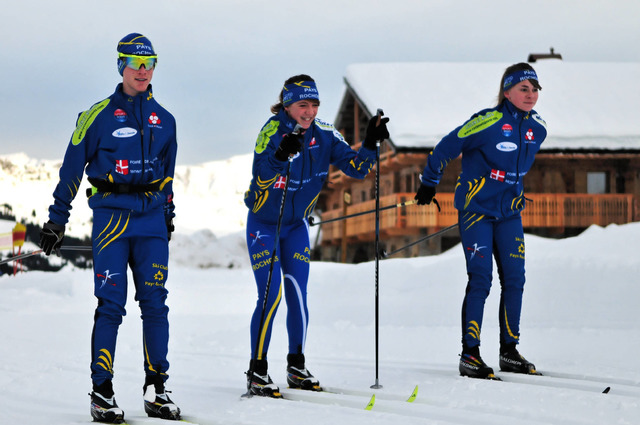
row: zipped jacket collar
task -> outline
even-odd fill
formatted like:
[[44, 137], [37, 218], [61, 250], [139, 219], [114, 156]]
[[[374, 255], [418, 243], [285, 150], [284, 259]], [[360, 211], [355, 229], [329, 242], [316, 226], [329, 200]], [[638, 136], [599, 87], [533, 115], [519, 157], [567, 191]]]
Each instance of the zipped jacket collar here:
[[537, 113], [533, 110], [526, 112], [521, 110], [516, 107], [507, 99], [503, 100], [503, 105], [509, 115], [519, 120], [527, 117], [531, 115]]
[[152, 85], [149, 83], [148, 89], [144, 92], [134, 96], [127, 95], [123, 90], [123, 84], [119, 83], [115, 91], [114, 96], [126, 104], [131, 104], [135, 105], [153, 99]]
[[283, 107], [278, 113], [276, 116], [276, 119], [283, 124], [285, 128], [286, 128], [285, 133], [290, 133], [294, 129], [297, 122], [292, 118], [287, 113]]

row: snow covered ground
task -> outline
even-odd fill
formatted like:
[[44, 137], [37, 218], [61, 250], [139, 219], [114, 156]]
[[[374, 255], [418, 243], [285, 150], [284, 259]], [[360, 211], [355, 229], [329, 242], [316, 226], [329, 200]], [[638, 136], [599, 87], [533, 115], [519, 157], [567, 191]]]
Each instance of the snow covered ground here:
[[[201, 268], [188, 263], [193, 253], [188, 244], [173, 245], [168, 287], [171, 325], [169, 387], [187, 419], [202, 424], [320, 424], [343, 425], [374, 424], [637, 424], [640, 419], [640, 368], [635, 357], [640, 351], [640, 323], [638, 319], [640, 258], [631, 242], [640, 238], [640, 222], [621, 226], [593, 227], [574, 239], [551, 240], [527, 236], [528, 280], [525, 292], [520, 350], [547, 376], [526, 376], [498, 373], [506, 382], [472, 380], [458, 376], [460, 308], [466, 281], [460, 246], [438, 256], [380, 261], [380, 315], [379, 390], [369, 389], [375, 381], [374, 263], [352, 265], [313, 263], [310, 287], [310, 321], [307, 348], [308, 366], [325, 387], [341, 389], [346, 395], [312, 394], [289, 390], [293, 397], [303, 400], [242, 399], [249, 356], [249, 318], [257, 296], [250, 268]], [[89, 344], [94, 306], [91, 271], [65, 269], [57, 273], [30, 272], [14, 277], [0, 276], [0, 423], [25, 425], [89, 423]], [[131, 295], [119, 337], [114, 384], [117, 401], [133, 424], [143, 422], [142, 386], [143, 382], [140, 313]], [[482, 354], [487, 363], [497, 369], [498, 345], [497, 308], [499, 292], [496, 281], [486, 307]], [[271, 376], [285, 388], [286, 333], [284, 320], [287, 307], [280, 306], [269, 355]], [[420, 390], [415, 403], [403, 402], [417, 384]], [[372, 411], [363, 410], [374, 391], [378, 398]], [[199, 251], [216, 257], [203, 238]]]

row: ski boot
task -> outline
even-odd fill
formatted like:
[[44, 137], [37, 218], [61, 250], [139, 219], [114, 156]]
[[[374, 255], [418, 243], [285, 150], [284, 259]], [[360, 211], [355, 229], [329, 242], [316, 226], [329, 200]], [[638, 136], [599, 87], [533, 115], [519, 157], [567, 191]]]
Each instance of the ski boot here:
[[295, 388], [312, 391], [322, 391], [318, 381], [305, 366], [305, 359], [304, 354], [288, 354], [287, 359], [288, 366], [287, 367], [287, 382], [290, 388]]
[[147, 375], [145, 379], [145, 383], [143, 387], [143, 391], [144, 407], [145, 411], [149, 417], [155, 417], [170, 420], [179, 420], [181, 419], [179, 407], [170, 399], [168, 395], [169, 391], [165, 391], [163, 377], [158, 374], [156, 375]]
[[479, 352], [479, 346], [469, 348], [464, 346], [460, 357], [459, 368], [460, 375], [473, 378], [495, 380], [501, 380], [495, 376], [493, 369], [488, 366], [481, 358]]
[[535, 365], [527, 360], [520, 354], [516, 348], [516, 343], [501, 346], [499, 361], [500, 370], [506, 372], [520, 373], [534, 375], [543, 375], [536, 371]]
[[93, 391], [89, 394], [91, 398], [90, 412], [94, 422], [98, 422], [120, 424], [124, 422], [124, 413], [118, 406], [115, 399], [111, 381], [108, 380], [99, 385], [93, 384]]
[[264, 397], [279, 398], [283, 398], [278, 386], [274, 384], [267, 371], [268, 367], [267, 360], [251, 360], [249, 371], [246, 372], [247, 378], [247, 387], [250, 394]]

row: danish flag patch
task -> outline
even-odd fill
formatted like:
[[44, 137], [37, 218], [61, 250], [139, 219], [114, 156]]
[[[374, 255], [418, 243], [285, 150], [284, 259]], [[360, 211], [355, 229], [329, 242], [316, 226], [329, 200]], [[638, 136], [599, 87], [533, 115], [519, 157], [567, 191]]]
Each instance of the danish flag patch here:
[[284, 176], [280, 176], [277, 180], [274, 185], [274, 189], [284, 189], [286, 185], [286, 179]]
[[495, 169], [492, 169], [491, 171], [490, 178], [501, 182], [504, 182], [505, 177], [506, 173], [503, 171]]
[[125, 175], [129, 174], [129, 169], [128, 160], [116, 160], [116, 164], [115, 171], [120, 174]]

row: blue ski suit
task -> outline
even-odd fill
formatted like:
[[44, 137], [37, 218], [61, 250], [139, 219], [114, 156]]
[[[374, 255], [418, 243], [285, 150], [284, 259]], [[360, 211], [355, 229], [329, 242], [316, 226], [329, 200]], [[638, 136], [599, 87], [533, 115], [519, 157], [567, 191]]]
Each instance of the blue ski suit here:
[[[247, 244], [252, 267], [258, 290], [258, 298], [251, 322], [251, 341], [252, 359], [261, 360], [266, 359], [274, 318], [283, 294], [282, 275], [284, 276], [284, 293], [287, 305], [287, 326], [290, 354], [303, 354], [308, 323], [307, 288], [311, 250], [309, 238], [308, 218], [315, 206], [324, 183], [327, 177], [330, 164], [337, 166], [348, 176], [363, 179], [375, 163], [375, 151], [363, 148], [357, 152], [351, 149], [342, 136], [333, 126], [317, 119], [304, 134], [302, 151], [290, 162], [277, 160], [274, 155], [284, 135], [293, 131], [296, 123], [283, 109], [267, 121], [258, 136], [254, 152], [253, 175], [249, 189], [245, 194], [245, 203], [249, 209], [246, 233]], [[272, 276], [262, 329], [260, 327], [269, 271], [275, 240], [278, 219], [289, 164], [289, 185], [283, 212], [281, 231], [276, 249]]]
[[87, 195], [89, 204], [93, 211], [92, 246], [94, 262], [94, 292], [99, 302], [95, 312], [91, 346], [92, 358], [91, 362], [92, 380], [97, 385], [112, 379], [118, 328], [124, 315], [127, 296], [127, 265], [131, 268], [143, 322], [143, 346], [144, 368], [147, 375], [161, 374], [165, 380], [168, 376], [167, 346], [169, 333], [166, 283], [168, 275], [168, 241], [167, 224], [174, 216], [172, 185], [177, 147], [175, 118], [154, 99], [150, 85], [146, 92], [134, 97], [126, 95], [120, 83], [112, 95], [80, 114], [59, 173], [60, 179], [53, 194], [54, 202], [49, 209], [49, 220], [64, 226], [68, 221], [72, 201], [76, 196], [85, 171], [93, 187]]
[[429, 156], [421, 178], [424, 184], [432, 186], [437, 185], [447, 164], [462, 153], [462, 170], [455, 187], [454, 206], [459, 212], [459, 228], [469, 278], [462, 309], [462, 341], [464, 346], [471, 348], [479, 345], [485, 301], [489, 293], [492, 280], [492, 257], [496, 260], [501, 286], [499, 321], [501, 344], [518, 343], [520, 332], [520, 318], [525, 277], [525, 249], [521, 213], [525, 206], [523, 178], [533, 164], [535, 156], [547, 134], [546, 123], [535, 111], [525, 112], [518, 110], [508, 99], [497, 107], [480, 111], [441, 140]]

